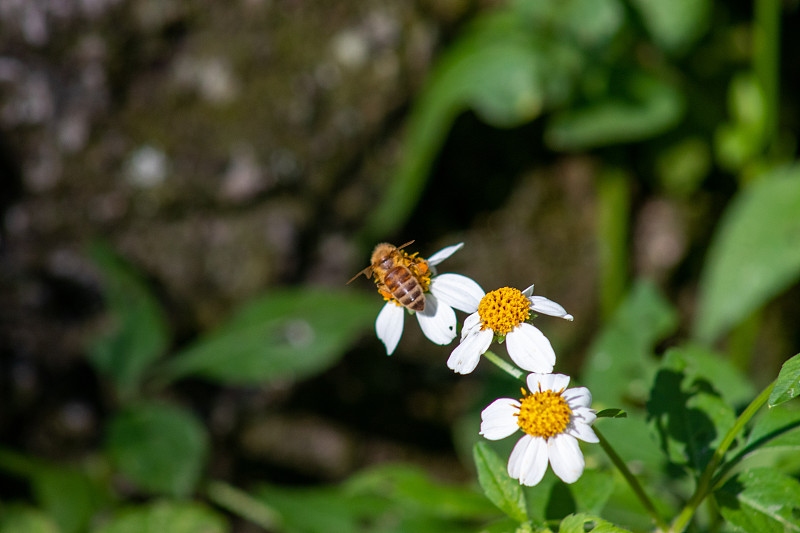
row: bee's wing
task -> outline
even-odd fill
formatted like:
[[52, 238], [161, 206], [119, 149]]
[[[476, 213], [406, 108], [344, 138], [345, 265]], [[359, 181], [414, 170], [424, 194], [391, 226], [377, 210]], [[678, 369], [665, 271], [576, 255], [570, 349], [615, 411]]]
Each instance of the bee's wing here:
[[357, 278], [363, 274], [364, 275], [368, 278], [370, 278], [372, 274], [372, 268], [373, 267], [369, 266], [359, 272], [352, 278], [346, 283], [349, 284]]

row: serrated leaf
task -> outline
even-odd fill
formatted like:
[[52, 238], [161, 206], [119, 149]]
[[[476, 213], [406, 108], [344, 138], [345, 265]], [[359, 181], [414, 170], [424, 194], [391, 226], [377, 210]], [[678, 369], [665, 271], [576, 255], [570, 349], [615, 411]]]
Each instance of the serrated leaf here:
[[107, 524], [95, 530], [94, 533], [224, 533], [230, 529], [221, 516], [207, 507], [196, 503], [158, 502], [124, 511]]
[[320, 288], [298, 288], [273, 291], [244, 306], [227, 322], [218, 327], [178, 354], [164, 366], [162, 379], [172, 380], [189, 375], [200, 375], [226, 383], [245, 384], [263, 383], [283, 379], [300, 379], [322, 371], [337, 362], [351, 342], [366, 328], [372, 327], [379, 310], [379, 302], [371, 295]]
[[770, 533], [775, 532], [800, 531], [800, 483], [795, 479], [770, 468], [754, 468], [741, 473], [724, 484], [715, 494], [723, 517], [736, 527], [748, 532]]
[[740, 191], [723, 216], [708, 253], [700, 284], [699, 308], [694, 330], [697, 336], [707, 342], [713, 341], [761, 307], [800, 278], [800, 218], [800, 166], [796, 165], [771, 171]]
[[774, 406], [779, 405], [800, 395], [800, 354], [797, 354], [788, 360], [783, 364], [775, 385], [772, 391], [768, 402], [770, 406]]
[[521, 523], [528, 520], [524, 493], [518, 480], [511, 478], [507, 470], [506, 462], [502, 459], [491, 449], [487, 443], [479, 442], [474, 446], [473, 453], [478, 475], [478, 480], [487, 498], [511, 518]]
[[111, 328], [94, 340], [89, 347], [90, 359], [97, 370], [111, 378], [122, 398], [130, 397], [138, 387], [143, 374], [154, 361], [164, 354], [170, 341], [169, 331], [165, 314], [148, 286], [138, 274], [105, 244], [95, 243], [89, 250], [91, 259], [101, 271], [105, 281], [105, 295], [111, 319]]
[[110, 422], [106, 443], [108, 452], [115, 465], [124, 476], [143, 490], [157, 494], [184, 496], [191, 494], [200, 477], [208, 452], [208, 436], [204, 427], [189, 411], [167, 404], [143, 403], [132, 406], [116, 415]]
[[684, 105], [682, 94], [669, 83], [642, 72], [626, 73], [623, 87], [601, 100], [594, 100], [583, 107], [574, 107], [555, 114], [548, 124], [545, 134], [545, 139], [549, 146], [556, 150], [579, 150], [643, 140], [665, 132], [677, 124], [683, 113]]

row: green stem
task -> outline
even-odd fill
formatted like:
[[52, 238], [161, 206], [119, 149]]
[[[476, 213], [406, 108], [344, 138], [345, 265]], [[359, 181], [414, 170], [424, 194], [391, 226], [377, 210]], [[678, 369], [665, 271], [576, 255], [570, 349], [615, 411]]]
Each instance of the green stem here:
[[625, 479], [636, 496], [644, 507], [655, 523], [660, 531], [667, 531], [668, 527], [667, 523], [661, 518], [653, 503], [647, 495], [638, 480], [628, 468], [624, 461], [616, 452], [597, 427], [593, 427], [594, 431], [598, 438], [601, 446], [612, 462], [620, 472]]
[[255, 524], [269, 531], [281, 531], [279, 514], [273, 509], [244, 491], [220, 481], [210, 481], [206, 487], [206, 493], [211, 501], [220, 507]]
[[755, 0], [754, 11], [754, 38], [753, 67], [764, 97], [764, 116], [763, 147], [767, 154], [774, 148], [778, 130], [779, 102], [780, 25], [781, 17], [781, 0]]
[[525, 382], [525, 375], [523, 371], [507, 362], [491, 351], [486, 351], [483, 356], [515, 379]]
[[701, 475], [694, 493], [682, 511], [673, 521], [670, 531], [674, 533], [680, 533], [685, 530], [697, 509], [712, 488], [712, 482], [715, 472], [724, 458], [725, 454], [743, 428], [767, 401], [777, 381], [773, 381], [770, 385], [765, 388], [748, 406], [737, 419], [718, 447]]

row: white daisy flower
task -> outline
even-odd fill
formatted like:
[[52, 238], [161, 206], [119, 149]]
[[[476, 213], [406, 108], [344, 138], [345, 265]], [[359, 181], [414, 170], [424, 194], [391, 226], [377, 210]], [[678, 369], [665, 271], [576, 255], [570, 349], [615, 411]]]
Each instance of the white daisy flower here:
[[426, 260], [410, 255], [404, 254], [408, 261], [408, 267], [419, 282], [425, 292], [424, 309], [420, 311], [414, 311], [406, 308], [391, 294], [384, 290], [379, 290], [387, 301], [376, 320], [376, 335], [386, 345], [387, 355], [391, 355], [397, 347], [403, 331], [406, 312], [415, 315], [425, 336], [433, 342], [440, 345], [449, 344], [456, 336], [456, 316], [453, 308], [469, 313], [475, 312], [484, 293], [483, 289], [472, 279], [458, 274], [437, 274], [434, 267], [449, 257], [463, 246], [462, 243], [444, 248]]
[[532, 486], [540, 482], [546, 471], [549, 462], [555, 474], [566, 483], [574, 483], [582, 474], [586, 463], [576, 439], [592, 443], [600, 442], [590, 426], [596, 418], [595, 411], [590, 408], [592, 397], [590, 391], [584, 387], [567, 389], [570, 377], [562, 374], [542, 374], [532, 373], [527, 376], [528, 393], [523, 389], [524, 397], [519, 400], [503, 398], [494, 401], [482, 411], [481, 435], [490, 440], [498, 440], [508, 437], [520, 428], [524, 433], [513, 449], [508, 462], [508, 474], [523, 485]]
[[532, 296], [533, 284], [523, 291], [513, 288], [505, 287], [491, 292], [482, 297], [476, 312], [466, 318], [462, 331], [460, 344], [453, 350], [447, 362], [448, 367], [458, 373], [467, 374], [475, 370], [481, 355], [486, 352], [495, 336], [504, 337], [510, 358], [522, 369], [533, 372], [550, 373], [555, 365], [555, 353], [548, 339], [534, 326], [527, 322], [531, 316], [531, 311], [570, 320], [574, 318], [560, 305], [546, 298], [539, 296]]

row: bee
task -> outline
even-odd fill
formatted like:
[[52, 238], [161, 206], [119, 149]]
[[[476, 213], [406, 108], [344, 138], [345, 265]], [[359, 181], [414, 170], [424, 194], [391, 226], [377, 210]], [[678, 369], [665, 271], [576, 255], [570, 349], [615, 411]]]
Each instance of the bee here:
[[416, 257], [416, 253], [409, 255], [401, 250], [415, 241], [412, 240], [398, 247], [388, 243], [382, 243], [377, 245], [372, 252], [370, 265], [353, 277], [348, 284], [363, 274], [369, 279], [373, 276], [379, 291], [387, 301], [393, 299], [406, 308], [418, 312], [425, 310], [425, 291], [430, 283], [430, 275], [427, 260]]

